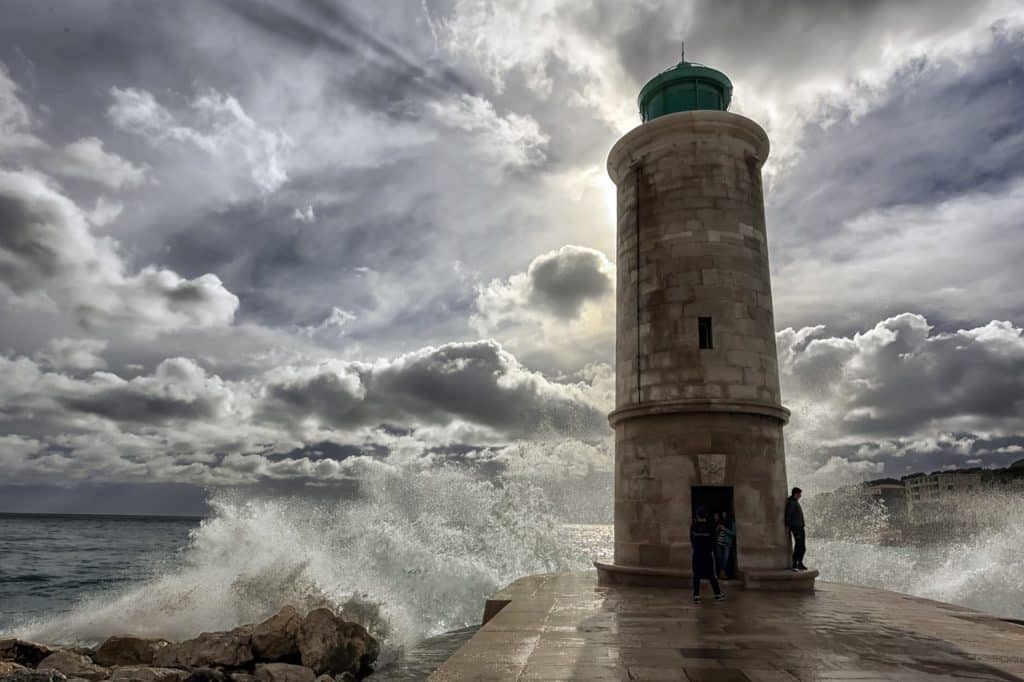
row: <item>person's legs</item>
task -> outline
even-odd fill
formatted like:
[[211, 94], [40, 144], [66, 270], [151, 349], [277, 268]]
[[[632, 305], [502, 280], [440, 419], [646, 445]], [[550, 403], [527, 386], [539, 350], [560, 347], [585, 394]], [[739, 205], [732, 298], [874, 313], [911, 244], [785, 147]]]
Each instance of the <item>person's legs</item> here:
[[701, 579], [699, 575], [695, 569], [693, 577], [693, 597], [697, 599], [700, 595], [700, 583]]
[[716, 576], [712, 573], [709, 579], [714, 593], [717, 598], [722, 592]]
[[730, 569], [731, 545], [725, 544], [718, 544], [719, 558], [719, 562], [718, 566], [719, 570], [724, 573], [727, 578], [731, 574]]
[[805, 533], [803, 528], [793, 528], [794, 540], [794, 553], [793, 557], [794, 567], [803, 567], [803, 561], [806, 551]]

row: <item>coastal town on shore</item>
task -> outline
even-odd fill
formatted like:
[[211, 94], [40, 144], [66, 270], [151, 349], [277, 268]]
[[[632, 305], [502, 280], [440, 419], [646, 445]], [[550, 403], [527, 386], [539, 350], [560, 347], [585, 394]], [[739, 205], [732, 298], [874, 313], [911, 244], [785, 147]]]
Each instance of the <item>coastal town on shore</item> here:
[[[873, 535], [884, 544], [898, 544], [953, 539], [970, 532], [1008, 499], [1024, 498], [1024, 458], [1004, 468], [960, 468], [929, 472], [917, 472], [897, 478], [887, 477], [853, 484], [811, 496], [806, 503], [815, 511], [811, 516], [815, 534], [821, 536], [853, 536]], [[858, 510], [857, 514], [849, 515], [850, 508]]]

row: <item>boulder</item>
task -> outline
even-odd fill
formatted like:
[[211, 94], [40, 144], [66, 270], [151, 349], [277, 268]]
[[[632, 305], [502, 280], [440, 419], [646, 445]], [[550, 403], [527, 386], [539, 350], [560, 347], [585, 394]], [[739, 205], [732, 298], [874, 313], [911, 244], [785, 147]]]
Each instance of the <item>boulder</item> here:
[[128, 635], [113, 636], [104, 641], [94, 653], [93, 658], [97, 664], [109, 667], [116, 666], [150, 666], [153, 662], [154, 655], [169, 644], [168, 640], [142, 638]]
[[357, 677], [350, 672], [346, 672], [341, 674], [334, 677], [334, 682], [356, 682]]
[[56, 670], [50, 669], [40, 669], [36, 670], [24, 669], [19, 671], [15, 671], [6, 675], [2, 678], [4, 682], [67, 682], [67, 677], [62, 673]]
[[276, 662], [299, 662], [299, 652], [297, 640], [300, 626], [303, 620], [298, 611], [292, 606], [286, 606], [270, 618], [254, 626], [252, 633], [252, 649], [257, 660]]
[[319, 608], [310, 612], [303, 621], [299, 631], [298, 642], [302, 664], [310, 668], [318, 675], [326, 673], [335, 675], [350, 671], [358, 677], [369, 673], [373, 662], [379, 653], [378, 643], [361, 625], [345, 621], [326, 608]]
[[228, 675], [222, 671], [215, 668], [203, 667], [191, 671], [186, 678], [184, 682], [228, 682]]
[[97, 665], [87, 656], [68, 650], [61, 650], [49, 655], [38, 664], [38, 669], [50, 669], [59, 671], [68, 677], [81, 678], [91, 680], [105, 680], [111, 672], [107, 668]]
[[154, 653], [153, 664], [159, 667], [186, 668], [198, 668], [206, 666], [242, 667], [254, 661], [251, 643], [251, 625], [224, 632], [202, 633], [196, 638], [178, 643], [173, 643], [161, 648]]
[[255, 682], [256, 679], [254, 675], [248, 672], [241, 671], [243, 672], [234, 672], [230, 674], [230, 678], [231, 682]]
[[335, 682], [335, 678], [329, 675], [325, 674], [317, 677], [315, 682]]
[[257, 682], [316, 682], [316, 677], [312, 670], [303, 666], [284, 663], [270, 663], [266, 664], [257, 664], [255, 670], [255, 675]]
[[54, 649], [45, 645], [25, 640], [13, 639], [0, 639], [0, 660], [11, 661], [29, 668], [34, 668], [38, 666], [39, 662], [54, 652]]
[[75, 653], [83, 655], [93, 660], [95, 652], [92, 648], [88, 647], [80, 646], [73, 646], [71, 647], [67, 647], [66, 650], [71, 651]]
[[188, 673], [180, 669], [152, 667], [140, 665], [136, 666], [123, 666], [114, 669], [110, 678], [111, 682], [180, 682], [186, 678]]
[[26, 667], [12, 661], [0, 661], [0, 678], [4, 678], [6, 675], [27, 670]]

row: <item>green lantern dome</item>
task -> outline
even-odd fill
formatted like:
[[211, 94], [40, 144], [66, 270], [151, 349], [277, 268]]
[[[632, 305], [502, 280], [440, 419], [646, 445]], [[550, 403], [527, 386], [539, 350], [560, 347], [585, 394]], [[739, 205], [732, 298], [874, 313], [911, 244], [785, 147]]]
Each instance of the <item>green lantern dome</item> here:
[[677, 112], [697, 110], [727, 110], [730, 103], [732, 92], [732, 83], [725, 74], [717, 70], [695, 62], [688, 62], [684, 60], [674, 67], [659, 74], [649, 81], [642, 89], [638, 98], [638, 103], [642, 120], [646, 122], [658, 117]]

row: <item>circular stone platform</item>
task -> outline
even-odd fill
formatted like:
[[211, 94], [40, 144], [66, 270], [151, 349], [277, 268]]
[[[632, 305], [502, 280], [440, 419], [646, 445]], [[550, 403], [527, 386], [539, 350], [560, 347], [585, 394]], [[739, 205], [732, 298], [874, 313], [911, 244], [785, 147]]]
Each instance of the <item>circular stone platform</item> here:
[[705, 603], [693, 605], [687, 592], [654, 588], [598, 586], [596, 571], [528, 576], [513, 583], [493, 598], [490, 620], [429, 678], [436, 681], [465, 680], [644, 680], [779, 682], [810, 680], [1020, 680], [1024, 674], [1024, 626], [969, 609], [885, 591], [819, 581], [813, 594], [736, 590], [723, 602], [713, 602], [706, 586]]

